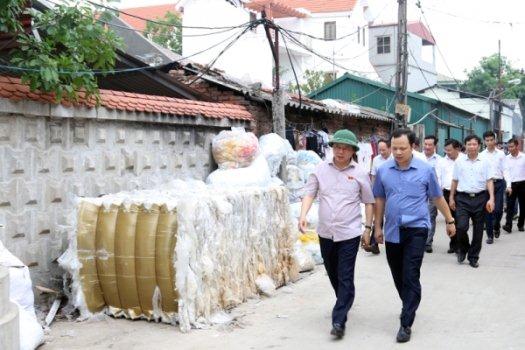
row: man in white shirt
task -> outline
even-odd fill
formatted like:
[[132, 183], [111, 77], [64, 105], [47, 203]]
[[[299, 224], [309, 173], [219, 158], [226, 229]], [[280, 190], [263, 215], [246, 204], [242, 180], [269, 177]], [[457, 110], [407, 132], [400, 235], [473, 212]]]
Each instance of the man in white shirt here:
[[[492, 171], [490, 166], [483, 160], [479, 156], [479, 148], [482, 140], [476, 135], [470, 135], [465, 138], [465, 142], [467, 153], [467, 158], [459, 159], [455, 162], [454, 167], [449, 204], [450, 208], [456, 211], [457, 241], [457, 258], [459, 263], [463, 262], [467, 256], [471, 267], [475, 268], [479, 267], [479, 254], [482, 246], [485, 209], [489, 212], [492, 212], [494, 207], [494, 186], [492, 180]], [[473, 222], [473, 233], [471, 242], [469, 243], [468, 231], [470, 218]]]
[[513, 138], [508, 141], [508, 148], [510, 153], [506, 156], [504, 172], [507, 186], [506, 190], [507, 194], [507, 202], [506, 223], [502, 229], [511, 234], [512, 230], [512, 220], [514, 213], [515, 204], [517, 199], [519, 203], [520, 212], [518, 220], [518, 229], [520, 232], [524, 232], [525, 216], [525, 154], [519, 151], [518, 145], [519, 145], [517, 138]]
[[[447, 139], [444, 144], [445, 156], [437, 165], [436, 171], [437, 173], [439, 182], [442, 187], [444, 197], [448, 203], [449, 202], [451, 185], [452, 183], [454, 164], [459, 159], [465, 158], [465, 154], [461, 153], [462, 144], [458, 140], [452, 139]], [[446, 253], [452, 254], [456, 252], [456, 236], [450, 237], [449, 248]], [[451, 214], [455, 219], [455, 211], [451, 209]]]
[[[390, 159], [392, 159], [390, 144], [390, 140], [380, 139], [378, 142], [378, 150], [379, 154], [375, 156], [372, 162], [372, 165], [370, 173], [371, 181], [372, 185], [374, 183], [377, 172], [380, 166]], [[364, 249], [366, 251], [371, 252], [374, 254], [380, 254], [379, 246], [375, 240], [374, 235], [371, 235], [371, 239], [370, 246], [365, 246]]]
[[413, 148], [412, 152], [413, 156], [414, 156], [422, 160], [426, 161], [426, 158], [424, 154], [419, 150], [420, 148], [419, 138], [416, 138], [416, 142], [413, 144], [412, 148]]
[[[427, 135], [424, 139], [423, 149], [424, 151], [425, 161], [431, 165], [436, 172], [437, 177], [439, 182], [441, 177], [437, 172], [442, 170], [439, 164], [443, 158], [436, 153], [437, 149], [437, 145], [438, 139], [433, 135]], [[432, 244], [436, 226], [437, 209], [432, 200], [428, 202], [429, 215], [430, 214], [431, 227], [428, 234], [425, 250], [428, 254], [433, 252]], [[439, 183], [441, 187], [441, 189], [443, 184]]]
[[493, 213], [486, 213], [485, 220], [485, 224], [487, 236], [487, 244], [492, 244], [495, 238], [499, 238], [500, 232], [500, 224], [503, 214], [503, 204], [506, 186], [504, 178], [504, 168], [505, 156], [504, 152], [496, 148], [496, 134], [492, 131], [488, 131], [483, 134], [484, 141], [486, 148], [484, 151], [480, 153], [480, 157], [488, 163], [492, 167], [494, 188], [495, 207]]

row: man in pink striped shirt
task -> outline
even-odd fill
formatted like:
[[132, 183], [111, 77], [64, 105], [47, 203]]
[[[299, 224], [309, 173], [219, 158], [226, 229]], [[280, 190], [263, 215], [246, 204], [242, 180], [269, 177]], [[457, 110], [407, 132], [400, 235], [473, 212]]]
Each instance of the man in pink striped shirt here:
[[[320, 246], [325, 268], [336, 295], [336, 302], [332, 312], [332, 335], [339, 339], [344, 336], [347, 314], [351, 307], [355, 296], [354, 277], [354, 269], [361, 236], [363, 232], [363, 245], [369, 245], [374, 199], [368, 173], [357, 161], [356, 153], [359, 149], [355, 135], [350, 130], [338, 130], [329, 144], [333, 147], [333, 158], [321, 163], [310, 177], [306, 186], [299, 223], [299, 228], [303, 233], [307, 228], [306, 216], [315, 198], [319, 198], [319, 224], [317, 230], [320, 240]], [[365, 226], [364, 233], [362, 228], [361, 203], [365, 204]]]

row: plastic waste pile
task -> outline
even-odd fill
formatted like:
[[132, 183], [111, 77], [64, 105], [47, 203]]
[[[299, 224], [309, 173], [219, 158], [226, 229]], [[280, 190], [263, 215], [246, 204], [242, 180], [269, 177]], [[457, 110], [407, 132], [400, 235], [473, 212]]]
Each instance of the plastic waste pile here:
[[42, 328], [36, 317], [34, 306], [34, 296], [32, 287], [32, 283], [28, 267], [24, 264], [6, 248], [0, 240], [0, 266], [8, 267], [9, 273], [9, 300], [18, 306], [19, 312], [19, 340], [20, 350], [32, 350], [38, 347], [44, 340], [44, 333]]
[[71, 302], [79, 309], [82, 318], [90, 318], [102, 313], [120, 317], [178, 323], [182, 331], [189, 331], [191, 327], [201, 327], [212, 322], [222, 312], [260, 293], [271, 296], [272, 290], [297, 278], [298, 266], [293, 257], [293, 246], [297, 238], [292, 228], [286, 189], [282, 186], [223, 188], [209, 186], [200, 181], [187, 181], [175, 180], [160, 189], [118, 193], [98, 198], [84, 198], [79, 200], [74, 229], [70, 230], [69, 247], [58, 261], [73, 277]]
[[253, 161], [258, 153], [258, 142], [257, 138], [253, 133], [244, 131], [244, 128], [232, 128], [232, 130], [221, 131], [218, 135], [213, 138], [212, 143], [212, 154], [220, 170], [221, 169], [234, 169], [248, 167]]

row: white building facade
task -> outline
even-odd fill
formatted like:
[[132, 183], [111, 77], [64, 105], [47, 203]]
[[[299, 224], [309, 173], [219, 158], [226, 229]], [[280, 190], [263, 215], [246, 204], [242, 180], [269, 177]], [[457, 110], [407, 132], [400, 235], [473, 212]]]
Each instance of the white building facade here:
[[[408, 38], [407, 47], [409, 52], [408, 63], [408, 69], [407, 90], [411, 92], [416, 92], [429, 87], [434, 86], [437, 82], [437, 74], [435, 60], [435, 42], [429, 30], [420, 22], [409, 22], [407, 25]], [[384, 83], [393, 86], [395, 85], [395, 76], [397, 61], [397, 23], [388, 24], [374, 25], [370, 26], [369, 39], [372, 49], [370, 49], [370, 61]]]
[[[375, 80], [379, 78], [369, 60], [368, 25], [371, 15], [366, 0], [359, 0], [355, 5], [350, 1], [344, 5], [334, 2], [307, 0], [263, 1], [241, 2], [239, 7], [223, 0], [183, 0], [176, 5], [183, 18], [183, 51], [182, 56], [204, 65], [209, 65], [243, 28], [206, 36], [194, 36], [206, 33], [217, 32], [219, 29], [208, 30], [189, 28], [202, 26], [218, 28], [240, 25], [261, 17], [261, 12], [264, 8], [273, 15], [274, 22], [290, 32], [286, 33], [299, 41], [301, 46], [285, 35], [280, 37], [279, 46], [279, 56], [282, 85], [295, 84], [292, 64], [300, 83], [305, 81], [306, 70], [321, 71], [328, 75], [338, 76], [347, 71]], [[271, 87], [275, 68], [274, 61], [263, 26], [259, 25], [245, 34], [216, 60], [213, 67], [225, 71], [231, 76], [249, 83], [261, 82], [264, 87]], [[217, 45], [206, 52], [202, 50]]]

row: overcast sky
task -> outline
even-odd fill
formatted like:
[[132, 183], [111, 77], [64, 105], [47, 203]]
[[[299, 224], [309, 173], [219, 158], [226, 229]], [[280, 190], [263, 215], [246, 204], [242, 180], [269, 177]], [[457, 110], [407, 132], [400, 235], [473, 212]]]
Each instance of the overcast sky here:
[[[448, 64], [455, 78], [460, 79], [465, 78], [464, 69], [468, 70], [475, 66], [481, 58], [497, 52], [498, 48], [498, 39], [501, 40], [502, 55], [508, 57], [514, 67], [525, 69], [525, 1], [521, 0], [420, 0], [424, 12], [430, 28], [445, 59], [445, 61], [436, 49], [437, 68], [440, 73], [451, 76], [444, 61]], [[391, 22], [397, 19], [397, 0], [367, 0], [375, 15], [380, 14], [376, 22]], [[171, 3], [165, 0], [122, 0], [118, 6], [122, 8]], [[408, 0], [408, 20], [423, 20], [420, 11], [416, 6], [417, 0]], [[505, 24], [498, 24], [492, 22], [505, 22]]]

